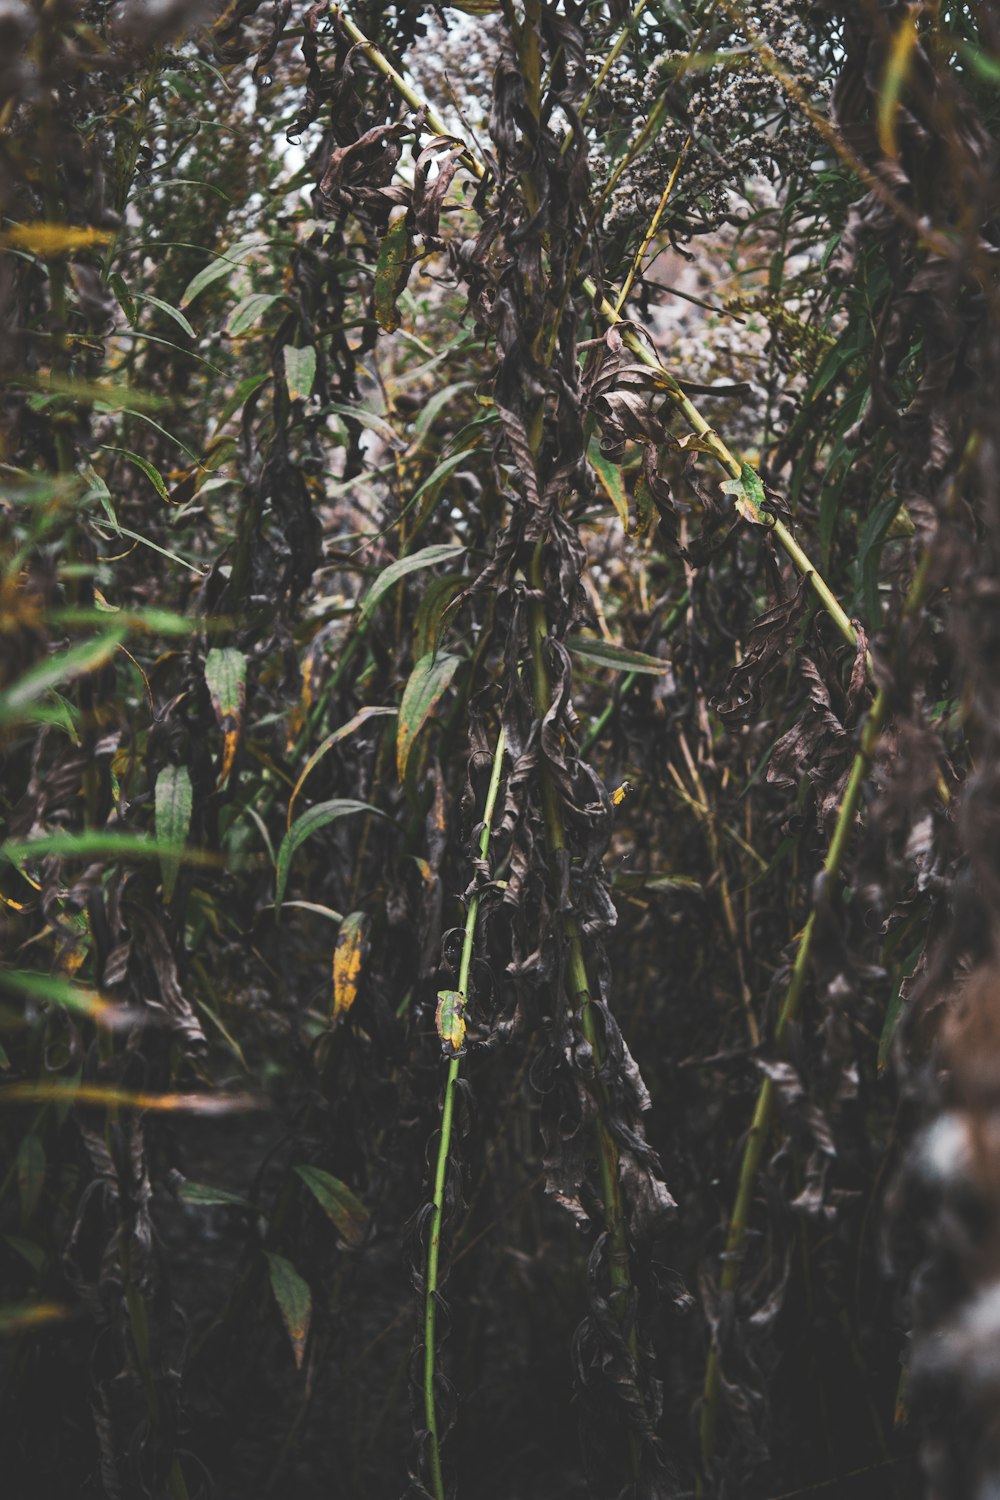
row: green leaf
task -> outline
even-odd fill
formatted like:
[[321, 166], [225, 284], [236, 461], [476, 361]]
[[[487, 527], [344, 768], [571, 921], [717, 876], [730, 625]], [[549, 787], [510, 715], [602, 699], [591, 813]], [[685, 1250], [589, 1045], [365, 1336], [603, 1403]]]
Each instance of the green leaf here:
[[179, 1196], [184, 1202], [198, 1206], [232, 1206], [255, 1211], [254, 1206], [247, 1200], [226, 1190], [186, 1180], [180, 1187]]
[[465, 997], [460, 991], [443, 990], [438, 993], [438, 1002], [436, 1010], [436, 1028], [444, 1049], [452, 1055], [457, 1055], [463, 1047], [466, 1034], [466, 1023], [464, 1017]]
[[121, 274], [117, 271], [112, 273], [108, 279], [108, 284], [126, 317], [129, 325], [135, 327], [137, 312], [135, 302]]
[[266, 1251], [269, 1268], [270, 1282], [287, 1332], [291, 1341], [296, 1367], [301, 1369], [311, 1321], [312, 1304], [309, 1286], [285, 1257]]
[[366, 1207], [342, 1181], [324, 1170], [313, 1166], [296, 1166], [295, 1171], [312, 1193], [346, 1244], [354, 1248], [360, 1246], [365, 1237], [370, 1216]]
[[[116, 452], [126, 457], [145, 474], [160, 497], [170, 504], [170, 496], [165, 482], [156, 467], [146, 459], [130, 450], [106, 445], [106, 451]], [[122, 528], [118, 528], [115, 521], [116, 528], [127, 534]]]
[[335, 402], [331, 402], [322, 408], [323, 414], [333, 414], [356, 422], [379, 434], [390, 448], [400, 450], [404, 445], [396, 431], [383, 415], [362, 406], [351, 406]]
[[611, 463], [601, 450], [598, 438], [593, 438], [588, 447], [587, 457], [599, 480], [602, 487], [615, 508], [625, 532], [629, 534], [629, 504], [622, 471], [618, 466]]
[[186, 317], [175, 307], [160, 298], [147, 293], [135, 293], [137, 300], [147, 302], [169, 317], [192, 339], [196, 338], [195, 331]]
[[315, 345], [308, 345], [301, 347], [286, 344], [282, 349], [286, 384], [290, 400], [306, 400], [311, 395], [316, 374], [317, 360]]
[[381, 599], [402, 579], [415, 571], [428, 568], [455, 558], [465, 550], [464, 546], [456, 544], [436, 544], [422, 549], [387, 566], [375, 580], [367, 595], [361, 602], [360, 611], [362, 620], [368, 619]]
[[17, 680], [0, 695], [0, 723], [16, 722], [23, 714], [24, 709], [57, 685], [87, 674], [107, 662], [125, 636], [126, 628], [121, 624], [97, 638], [79, 644], [44, 660]]
[[418, 735], [429, 717], [447, 690], [460, 663], [460, 659], [450, 655], [429, 653], [420, 659], [413, 668], [404, 691], [399, 713], [397, 732], [397, 771], [400, 782], [404, 779], [409, 756]]
[[210, 285], [226, 276], [231, 274], [240, 267], [242, 260], [255, 246], [255, 241], [241, 241], [231, 249], [228, 254], [217, 256], [191, 278], [180, 299], [180, 307], [188, 306], [204, 290]]
[[[189, 770], [183, 766], [170, 766], [163, 769], [158, 775], [155, 788], [155, 823], [157, 840], [174, 846], [186, 844], [192, 814], [192, 785]], [[175, 853], [161, 855], [164, 900], [169, 904], [172, 900], [181, 861]]]
[[257, 324], [272, 305], [281, 298], [282, 293], [252, 293], [240, 301], [233, 309], [227, 322], [226, 328], [231, 337], [237, 337], [247, 332]]
[[670, 664], [646, 653], [629, 649], [596, 637], [571, 636], [565, 643], [573, 654], [596, 665], [619, 671], [662, 676], [669, 672]]
[[62, 976], [48, 975], [31, 971], [0, 970], [0, 987], [11, 991], [29, 1000], [59, 1005], [65, 1009], [85, 1015], [97, 1023], [110, 1028], [131, 1024], [135, 1014], [107, 999], [91, 988], [76, 983]]
[[335, 799], [317, 805], [307, 810], [290, 828], [283, 839], [279, 851], [276, 869], [276, 893], [275, 904], [276, 916], [279, 915], [293, 857], [302, 844], [316, 832], [342, 817], [365, 813], [383, 817], [387, 816], [369, 803], [351, 799]]
[[731, 478], [721, 485], [722, 492], [734, 495], [735, 508], [743, 518], [753, 524], [762, 524], [761, 512], [766, 500], [763, 485], [758, 475], [752, 467], [744, 463], [741, 467], [741, 476], [737, 479]]
[[401, 214], [388, 227], [382, 239], [376, 264], [374, 283], [374, 302], [376, 318], [383, 330], [393, 332], [400, 326], [400, 319], [396, 303], [406, 285], [412, 265], [412, 242], [405, 214]]
[[233, 648], [212, 648], [207, 655], [205, 663], [205, 678], [218, 724], [224, 735], [223, 757], [218, 783], [220, 788], [226, 783], [232, 770], [242, 730], [245, 707], [247, 660], [245, 654]]

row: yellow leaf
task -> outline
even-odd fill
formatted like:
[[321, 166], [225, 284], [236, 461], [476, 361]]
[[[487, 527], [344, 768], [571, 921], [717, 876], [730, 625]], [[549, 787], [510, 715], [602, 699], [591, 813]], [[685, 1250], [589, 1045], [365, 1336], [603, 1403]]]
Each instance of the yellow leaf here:
[[355, 912], [347, 915], [342, 923], [335, 947], [333, 959], [333, 1018], [335, 1022], [348, 1013], [357, 999], [367, 947], [366, 935], [368, 922], [365, 913]]
[[109, 243], [113, 237], [112, 232], [84, 226], [62, 225], [39, 221], [12, 226], [0, 236], [0, 244], [12, 248], [23, 249], [42, 256], [64, 254], [95, 245]]

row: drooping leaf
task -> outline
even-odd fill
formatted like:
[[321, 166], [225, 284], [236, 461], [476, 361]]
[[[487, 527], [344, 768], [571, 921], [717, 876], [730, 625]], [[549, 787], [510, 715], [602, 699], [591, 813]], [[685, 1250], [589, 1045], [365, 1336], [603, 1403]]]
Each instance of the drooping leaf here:
[[436, 1011], [436, 1029], [446, 1052], [455, 1055], [460, 1052], [464, 1044], [466, 1033], [466, 1024], [464, 1016], [465, 998], [461, 991], [443, 990], [438, 993], [438, 1001]]
[[400, 707], [397, 731], [397, 772], [400, 782], [404, 779], [409, 756], [418, 735], [448, 688], [460, 663], [459, 658], [445, 654], [436, 656], [431, 652], [416, 663], [407, 682]]
[[314, 768], [333, 746], [348, 737], [366, 722], [375, 717], [395, 716], [399, 711], [394, 707], [370, 706], [362, 709], [347, 722], [329, 735], [309, 758], [294, 787], [289, 800], [288, 813], [288, 826], [291, 826], [294, 805], [305, 781]]
[[184, 314], [177, 308], [160, 298], [148, 293], [135, 293], [136, 300], [147, 302], [162, 312], [178, 325], [184, 333], [193, 339], [196, 335], [194, 329]]
[[396, 303], [407, 282], [412, 264], [412, 242], [405, 214], [401, 214], [388, 227], [381, 242], [374, 276], [374, 301], [376, 318], [384, 331], [392, 332], [399, 327], [400, 319]]
[[596, 665], [619, 671], [661, 676], [670, 672], [670, 664], [646, 653], [623, 647], [596, 637], [585, 637], [577, 635], [568, 638], [566, 644], [573, 654]]
[[245, 654], [233, 648], [212, 648], [207, 655], [205, 663], [205, 678], [218, 724], [224, 735], [223, 759], [218, 782], [220, 788], [225, 785], [232, 770], [241, 734], [245, 707], [247, 662]]
[[400, 581], [413, 572], [452, 560], [465, 551], [464, 546], [457, 544], [435, 544], [422, 549], [387, 566], [374, 582], [370, 590], [360, 604], [361, 620], [368, 620], [381, 599]]
[[293, 824], [284, 837], [279, 850], [276, 868], [276, 889], [275, 904], [276, 916], [279, 915], [293, 857], [302, 844], [315, 833], [342, 817], [365, 813], [384, 818], [385, 814], [378, 808], [368, 803], [352, 799], [333, 799], [310, 808]]
[[368, 949], [367, 936], [368, 918], [364, 912], [352, 912], [343, 919], [335, 946], [333, 960], [333, 1003], [332, 1018], [335, 1022], [348, 1013], [357, 999], [364, 964]]
[[286, 385], [290, 400], [306, 400], [311, 395], [316, 374], [317, 360], [315, 345], [302, 346], [284, 345], [282, 352]]
[[[175, 848], [186, 844], [192, 814], [192, 785], [189, 770], [184, 766], [170, 766], [163, 769], [158, 775], [155, 790], [155, 818], [157, 839]], [[164, 900], [169, 904], [172, 899], [180, 867], [180, 858], [174, 853], [161, 855]]]
[[270, 1281], [285, 1327], [291, 1341], [296, 1367], [301, 1369], [311, 1321], [312, 1306], [311, 1293], [308, 1285], [286, 1258], [272, 1252], [266, 1252], [268, 1261]]
[[353, 1248], [360, 1246], [364, 1240], [370, 1216], [366, 1207], [351, 1190], [339, 1179], [321, 1168], [306, 1165], [296, 1167], [295, 1171], [310, 1190], [346, 1244]]
[[107, 451], [120, 453], [138, 468], [150, 481], [157, 493], [165, 502], [170, 503], [170, 495], [166, 484], [158, 470], [150, 461], [128, 449], [108, 446]]

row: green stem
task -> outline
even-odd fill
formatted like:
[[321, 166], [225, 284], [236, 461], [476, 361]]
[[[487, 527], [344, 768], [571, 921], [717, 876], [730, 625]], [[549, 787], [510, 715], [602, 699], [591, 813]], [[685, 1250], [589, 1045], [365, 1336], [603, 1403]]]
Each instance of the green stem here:
[[[427, 1260], [424, 1342], [424, 1387], [426, 1424], [429, 1437], [432, 1490], [436, 1500], [444, 1500], [444, 1490], [434, 1384], [436, 1362], [436, 1322], [441, 1236], [446, 1176], [452, 1130], [455, 1092], [460, 1070], [461, 1053], [449, 1059], [434, 1183], [433, 1202]], [[479, 841], [480, 858], [486, 859], [491, 833], [491, 825], [500, 783], [504, 750], [504, 732], [501, 726], [497, 741]], [[480, 897], [477, 892], [471, 896], [467, 912], [460, 965], [458, 989], [464, 1000], [469, 993], [469, 979]]]

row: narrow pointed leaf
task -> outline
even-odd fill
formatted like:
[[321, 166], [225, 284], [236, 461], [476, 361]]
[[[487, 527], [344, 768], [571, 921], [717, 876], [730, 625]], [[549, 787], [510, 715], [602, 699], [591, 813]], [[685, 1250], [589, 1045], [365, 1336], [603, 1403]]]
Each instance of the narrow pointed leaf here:
[[296, 1367], [301, 1369], [311, 1321], [312, 1306], [311, 1293], [308, 1285], [285, 1257], [267, 1251], [270, 1281], [285, 1327], [291, 1341]]
[[613, 670], [660, 676], [665, 675], [670, 669], [669, 663], [643, 652], [629, 649], [603, 639], [573, 636], [566, 643], [572, 653], [584, 660]]
[[179, 1190], [179, 1196], [184, 1202], [198, 1206], [230, 1206], [253, 1210], [255, 1206], [247, 1200], [224, 1189], [185, 1180]]
[[205, 677], [216, 717], [224, 736], [223, 760], [218, 783], [219, 787], [224, 786], [232, 770], [242, 729], [245, 705], [247, 660], [243, 653], [232, 648], [214, 648], [208, 652], [205, 664]]
[[[156, 838], [175, 848], [186, 844], [190, 826], [192, 807], [192, 785], [189, 770], [183, 766], [171, 766], [163, 769], [158, 776], [155, 789]], [[175, 852], [161, 854], [164, 899], [168, 904], [172, 900], [181, 861]]]

